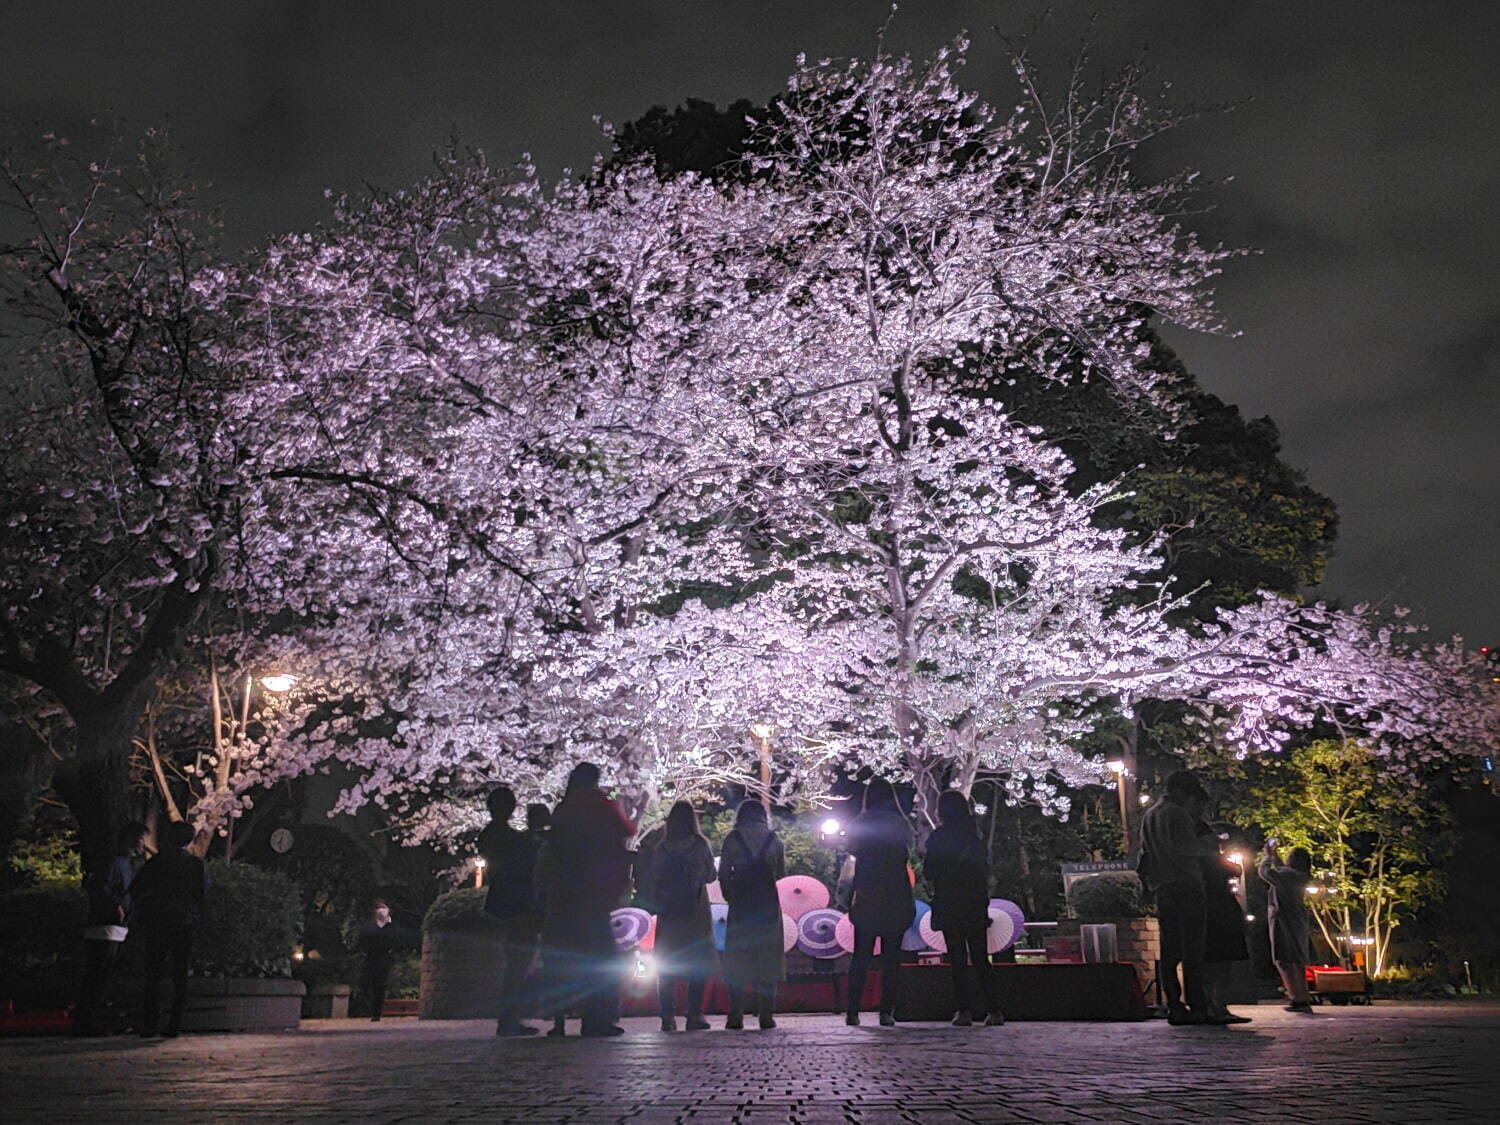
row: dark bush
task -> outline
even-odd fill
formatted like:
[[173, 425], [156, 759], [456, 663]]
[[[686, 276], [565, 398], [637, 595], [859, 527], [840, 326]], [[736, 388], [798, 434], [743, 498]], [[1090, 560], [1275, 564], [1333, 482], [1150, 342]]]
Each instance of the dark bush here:
[[1070, 888], [1066, 899], [1073, 914], [1081, 918], [1120, 918], [1144, 916], [1146, 912], [1142, 902], [1141, 886], [1138, 876], [1131, 872], [1108, 872], [1077, 879]]
[[211, 885], [202, 922], [194, 948], [194, 973], [206, 976], [283, 978], [291, 976], [291, 954], [301, 935], [301, 903], [297, 887], [283, 875], [246, 864], [214, 862], [209, 865]]
[[439, 896], [428, 910], [422, 925], [423, 933], [434, 931], [455, 932], [481, 932], [498, 931], [499, 924], [494, 917], [484, 912], [485, 890], [472, 888], [463, 888]]
[[86, 914], [86, 900], [81, 888], [72, 884], [45, 883], [0, 895], [0, 963], [6, 975], [67, 974], [71, 972], [80, 947]]

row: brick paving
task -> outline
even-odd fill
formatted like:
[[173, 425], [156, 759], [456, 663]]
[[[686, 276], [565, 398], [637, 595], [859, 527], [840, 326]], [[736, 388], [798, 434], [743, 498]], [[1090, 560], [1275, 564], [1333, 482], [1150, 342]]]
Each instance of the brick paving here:
[[754, 1122], [843, 1123], [1254, 1121], [1330, 1123], [1500, 1121], [1500, 1002], [1444, 1005], [1382, 1004], [1296, 1016], [1266, 1004], [1250, 1010], [1254, 1023], [1231, 1029], [1170, 1028], [1163, 1020], [1132, 1024], [1019, 1023], [1000, 1028], [955, 1029], [935, 1024], [849, 1028], [832, 1016], [783, 1016], [776, 1031], [712, 1032], [665, 1035], [649, 1020], [626, 1020], [630, 1034], [614, 1041], [496, 1040], [482, 1022], [304, 1021], [300, 1032], [187, 1037], [174, 1041], [36, 1039], [0, 1041], [0, 1122], [281, 1120], [286, 1121], [596, 1123]]

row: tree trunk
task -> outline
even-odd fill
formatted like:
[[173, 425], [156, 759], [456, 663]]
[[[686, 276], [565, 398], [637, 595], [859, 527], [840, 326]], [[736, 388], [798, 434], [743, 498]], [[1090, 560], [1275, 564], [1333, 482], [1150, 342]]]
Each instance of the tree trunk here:
[[123, 706], [74, 715], [76, 744], [74, 752], [54, 772], [54, 787], [77, 821], [83, 869], [86, 876], [105, 869], [114, 856], [117, 838], [124, 825], [138, 814], [129, 774], [135, 720], [140, 709], [132, 698]]

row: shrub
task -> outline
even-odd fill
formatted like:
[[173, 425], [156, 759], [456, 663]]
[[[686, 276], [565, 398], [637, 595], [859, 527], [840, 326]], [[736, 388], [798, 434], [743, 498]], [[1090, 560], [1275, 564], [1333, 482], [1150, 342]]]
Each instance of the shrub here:
[[7, 975], [30, 975], [56, 972], [62, 975], [70, 972], [77, 956], [86, 917], [86, 898], [79, 886], [63, 883], [45, 883], [0, 895], [0, 964]]
[[433, 903], [424, 918], [422, 928], [423, 934], [434, 931], [453, 932], [486, 932], [497, 931], [499, 924], [495, 918], [484, 911], [485, 889], [463, 888], [439, 896]]
[[241, 863], [214, 862], [209, 865], [211, 884], [194, 950], [194, 972], [202, 976], [283, 978], [291, 976], [291, 953], [301, 935], [301, 905], [297, 887], [282, 874]]
[[1110, 918], [1141, 917], [1146, 913], [1142, 901], [1141, 885], [1137, 875], [1130, 872], [1108, 872], [1077, 879], [1068, 891], [1068, 904], [1074, 915], [1084, 918]]

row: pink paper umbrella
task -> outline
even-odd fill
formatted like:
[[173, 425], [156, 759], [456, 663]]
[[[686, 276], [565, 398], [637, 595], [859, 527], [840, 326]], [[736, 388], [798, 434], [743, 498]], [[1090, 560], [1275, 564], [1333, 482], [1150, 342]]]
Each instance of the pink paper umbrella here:
[[941, 931], [935, 929], [932, 925], [932, 916], [930, 910], [926, 913], [922, 914], [918, 922], [919, 931], [927, 946], [940, 953], [947, 953], [946, 941]]
[[783, 877], [776, 884], [782, 912], [795, 920], [810, 910], [828, 907], [830, 899], [829, 890], [818, 880], [805, 874]]
[[1024, 933], [1025, 917], [1019, 906], [1009, 900], [999, 899], [991, 899], [988, 906], [991, 922], [987, 932], [987, 949], [990, 954], [1002, 951], [1015, 943]]
[[824, 959], [837, 957], [844, 952], [837, 935], [837, 928], [844, 915], [839, 911], [827, 908], [809, 910], [797, 920], [799, 935], [797, 944], [800, 949], [810, 957]]
[[[855, 948], [854, 927], [852, 921], [845, 914], [837, 925], [836, 935], [840, 945], [845, 952], [853, 953]], [[878, 955], [881, 949], [881, 941], [877, 937], [873, 944], [873, 954]]]
[[646, 935], [638, 943], [637, 948], [642, 951], [651, 951], [654, 947], [654, 943], [657, 931], [657, 926], [658, 920], [656, 915], [651, 915], [649, 927]]
[[797, 945], [799, 934], [797, 921], [783, 912], [781, 916], [783, 928], [783, 946], [784, 952], [789, 952]]
[[650, 933], [652, 919], [650, 913], [638, 908], [622, 908], [611, 912], [610, 919], [612, 934], [617, 948], [624, 950], [635, 949]]

